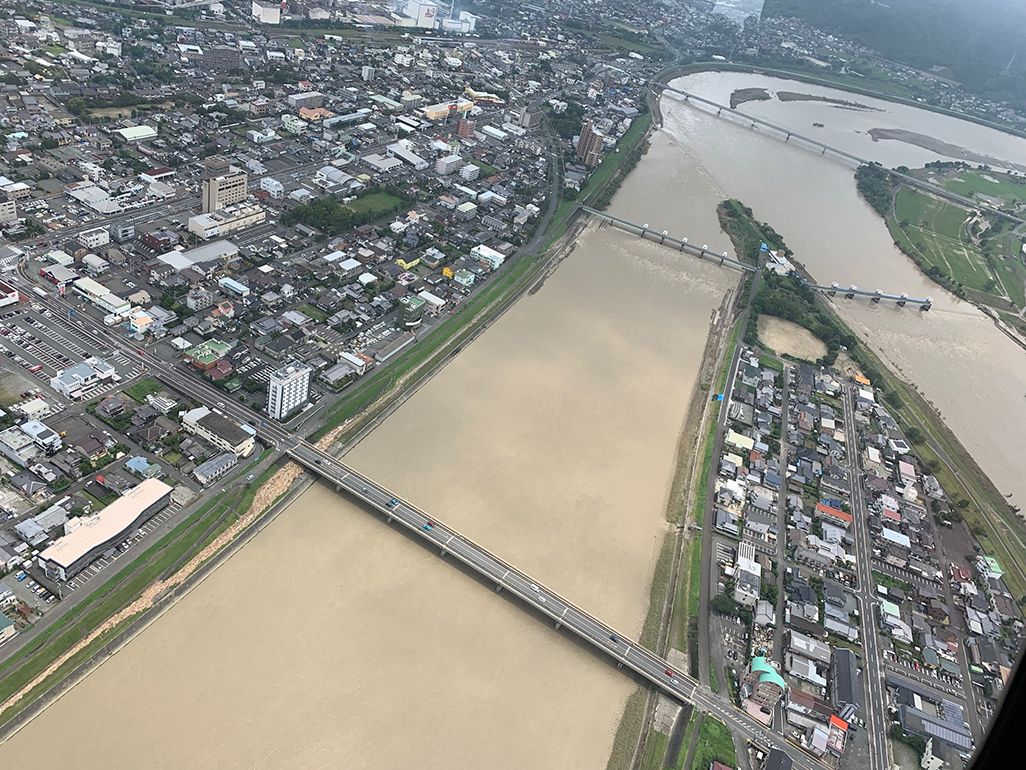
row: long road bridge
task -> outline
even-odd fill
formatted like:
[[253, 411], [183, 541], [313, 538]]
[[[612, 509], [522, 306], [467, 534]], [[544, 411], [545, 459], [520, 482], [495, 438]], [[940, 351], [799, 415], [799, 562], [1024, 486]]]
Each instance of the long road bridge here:
[[640, 224], [585, 206], [581, 206], [581, 210], [627, 231], [636, 233], [643, 238], [654, 241], [707, 260], [748, 272], [756, 272], [756, 267], [741, 262], [728, 256], [727, 252], [717, 253], [709, 249], [707, 245], [699, 246], [689, 243], [688, 238], [678, 238], [669, 235], [667, 231], [659, 231], [651, 228], [647, 224]]
[[808, 284], [809, 288], [822, 292], [831, 296], [842, 295], [849, 299], [857, 297], [867, 297], [877, 304], [882, 300], [894, 301], [900, 308], [907, 304], [918, 305], [920, 310], [927, 311], [932, 307], [933, 300], [929, 297], [923, 298], [915, 298], [903, 293], [899, 294], [890, 293], [879, 290], [872, 291], [858, 288], [854, 285], [844, 287], [835, 282], [828, 286]]
[[648, 85], [655, 90], [666, 90], [682, 96], [684, 100], [705, 105], [715, 109], [718, 117], [731, 116], [750, 122], [751, 127], [762, 126], [771, 129], [783, 135], [785, 142], [794, 138], [820, 150], [823, 155], [828, 153], [853, 162], [859, 165], [876, 165], [895, 178], [910, 186], [926, 191], [971, 209], [983, 211], [993, 215], [1002, 217], [1020, 225], [1026, 224], [1025, 220], [983, 202], [974, 200], [954, 193], [940, 186], [883, 166], [877, 162], [866, 159], [798, 132], [690, 92], [650, 80]]
[[64, 317], [68, 305], [50, 294], [40, 301], [56, 312], [54, 316], [102, 349], [115, 349], [148, 368], [151, 374], [170, 386], [215, 408], [238, 422], [252, 425], [261, 439], [284, 452], [304, 468], [375, 511], [448, 558], [472, 571], [499, 590], [505, 590], [554, 623], [557, 629], [564, 629], [679, 702], [688, 702], [718, 718], [743, 737], [765, 748], [787, 748], [798, 770], [828, 770], [825, 764], [798, 749], [732, 704], [730, 700], [675, 669], [667, 660], [643, 647], [640, 643], [609, 625], [441, 521], [281, 425], [257, 413], [174, 365], [133, 346], [130, 341], [83, 314], [76, 314], [74, 322]]
[[[670, 236], [667, 231], [659, 231], [650, 227], [647, 223], [640, 224], [582, 205], [581, 210], [628, 232], [636, 233], [641, 237], [722, 265], [726, 265], [746, 272], [755, 272], [758, 268], [729, 257], [726, 252], [718, 254], [710, 250], [707, 245], [699, 247], [689, 243], [688, 239]], [[904, 293], [899, 294], [877, 290], [873, 291], [861, 289], [854, 285], [844, 287], [835, 282], [828, 286], [808, 283], [809, 288], [833, 296], [840, 294], [849, 299], [857, 297], [867, 297], [876, 304], [883, 300], [893, 301], [900, 307], [910, 304], [919, 306], [920, 310], [927, 311], [932, 307], [932, 297], [916, 298]]]

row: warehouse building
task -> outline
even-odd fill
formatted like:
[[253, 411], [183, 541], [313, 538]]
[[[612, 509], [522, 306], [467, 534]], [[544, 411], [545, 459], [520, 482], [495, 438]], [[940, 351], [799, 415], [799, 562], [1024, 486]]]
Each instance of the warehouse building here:
[[173, 487], [158, 479], [146, 479], [95, 515], [71, 519], [66, 526], [66, 534], [38, 555], [38, 564], [50, 579], [65, 581], [74, 576], [98, 557], [127, 537], [169, 503]]

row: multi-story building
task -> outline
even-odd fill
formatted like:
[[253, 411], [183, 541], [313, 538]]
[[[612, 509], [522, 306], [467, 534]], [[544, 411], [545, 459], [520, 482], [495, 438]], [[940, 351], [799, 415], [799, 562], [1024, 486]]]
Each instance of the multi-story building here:
[[0, 453], [21, 467], [27, 467], [40, 453], [40, 449], [33, 439], [18, 427], [14, 426], [0, 432]]
[[182, 423], [185, 430], [202, 438], [214, 446], [238, 456], [245, 457], [252, 453], [256, 445], [255, 432], [247, 426], [242, 426], [204, 406], [200, 406], [182, 414]]
[[528, 131], [533, 131], [539, 128], [542, 122], [542, 113], [538, 110], [533, 110], [526, 106], [520, 109], [518, 116], [518, 125]]
[[133, 224], [127, 223], [115, 223], [110, 226], [109, 231], [112, 238], [119, 243], [123, 243], [132, 240], [135, 236], [135, 228]]
[[94, 249], [106, 245], [110, 242], [110, 232], [105, 228], [99, 227], [79, 233], [78, 238], [79, 242], [87, 248]]
[[188, 230], [204, 240], [225, 236], [235, 231], [244, 229], [263, 223], [266, 217], [266, 211], [258, 205], [240, 204], [207, 213], [200, 214], [189, 218], [188, 223]]
[[764, 656], [760, 655], [753, 658], [749, 669], [743, 681], [743, 693], [745, 697], [765, 709], [771, 709], [782, 697], [787, 689], [787, 684], [780, 674]]
[[241, 63], [241, 52], [236, 48], [225, 46], [213, 46], [205, 48], [201, 60], [203, 65], [206, 70], [220, 71], [228, 71], [239, 68]]
[[267, 0], [252, 0], [251, 7], [251, 15], [257, 23], [277, 25], [281, 23], [281, 14], [282, 4], [279, 2], [270, 2]]
[[272, 373], [269, 382], [266, 410], [269, 416], [278, 420], [283, 420], [305, 404], [309, 395], [309, 388], [312, 369], [308, 366], [297, 362], [293, 362]]
[[208, 213], [213, 212], [244, 201], [248, 193], [248, 176], [246, 172], [236, 167], [230, 167], [229, 173], [204, 180], [202, 184], [202, 213]]
[[605, 136], [595, 128], [590, 120], [586, 120], [582, 124], [576, 152], [578, 159], [586, 166], [590, 168], [596, 166], [601, 162]]
[[6, 224], [17, 220], [17, 205], [15, 200], [6, 200], [4, 201], [0, 201], [0, 224]]
[[294, 114], [287, 114], [281, 116], [282, 127], [291, 134], [301, 135], [305, 133], [309, 124]]
[[740, 604], [749, 608], [754, 607], [760, 598], [761, 586], [761, 566], [755, 557], [755, 549], [753, 544], [743, 540], [738, 546], [735, 567], [735, 585], [733, 598]]
[[268, 193], [269, 196], [274, 199], [282, 199], [286, 190], [281, 182], [271, 177], [263, 177], [260, 181], [260, 189]]
[[361, 77], [364, 82], [369, 82], [373, 80], [375, 76], [375, 67], [368, 65], [364, 65], [361, 69]]
[[468, 139], [473, 137], [476, 125], [475, 121], [461, 117], [457, 125], [457, 136], [464, 139]]
[[301, 108], [317, 108], [323, 106], [324, 102], [324, 94], [317, 91], [310, 91], [287, 95], [286, 100], [291, 108], [298, 111]]
[[447, 175], [455, 172], [463, 163], [462, 158], [456, 154], [452, 154], [438, 159], [435, 164], [435, 171], [440, 175]]

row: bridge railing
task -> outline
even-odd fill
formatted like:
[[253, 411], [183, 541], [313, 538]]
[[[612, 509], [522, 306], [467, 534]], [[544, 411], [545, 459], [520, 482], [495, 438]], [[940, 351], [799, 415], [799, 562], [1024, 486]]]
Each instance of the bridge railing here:
[[[615, 635], [658, 670], [671, 669], [681, 681], [693, 687], [699, 683], [688, 675], [673, 668], [669, 662], [633, 640], [631, 636], [618, 631], [570, 601], [555, 591], [438, 519], [393, 493], [326, 452], [304, 442], [300, 449], [290, 449], [288, 453], [293, 459], [332, 482], [341, 485], [345, 484], [345, 477], [353, 479], [368, 489], [372, 488], [401, 502], [403, 506], [435, 524], [429, 532], [404, 520], [393, 511], [361, 494], [357, 495], [393, 520], [400, 522], [407, 530], [439, 548], [482, 576], [513, 593], [530, 606], [540, 611], [561, 626], [565, 626], [577, 636], [616, 661], [625, 665], [672, 697], [679, 699], [685, 697], [684, 693], [626, 656], [614, 654], [614, 650], [590, 637], [564, 616], [559, 615], [544, 603], [536, 600], [530, 593], [505, 580], [504, 573], [515, 575], [522, 583], [543, 587], [546, 593], [602, 631], [605, 638]], [[496, 572], [491, 572], [453, 548], [430, 536], [440, 531], [450, 535], [494, 565]], [[314, 452], [321, 460], [321, 464], [311, 464], [302, 458], [303, 449]], [[338, 479], [331, 478], [330, 467], [340, 470]]]

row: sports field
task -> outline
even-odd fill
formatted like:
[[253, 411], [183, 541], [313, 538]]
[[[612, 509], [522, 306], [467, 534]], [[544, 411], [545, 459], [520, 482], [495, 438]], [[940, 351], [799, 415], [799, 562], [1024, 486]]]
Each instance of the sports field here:
[[1000, 172], [975, 170], [957, 172], [944, 178], [943, 186], [950, 191], [963, 196], [976, 199], [998, 199], [1002, 202], [997, 205], [1006, 205], [1026, 203], [1026, 177], [1014, 177]]

